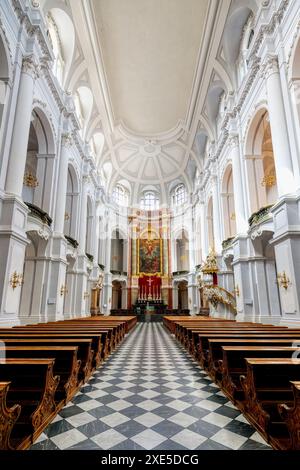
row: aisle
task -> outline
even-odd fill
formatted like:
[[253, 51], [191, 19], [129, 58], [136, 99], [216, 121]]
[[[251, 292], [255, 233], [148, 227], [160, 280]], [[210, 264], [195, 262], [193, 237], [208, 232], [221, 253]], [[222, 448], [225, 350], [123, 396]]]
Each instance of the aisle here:
[[116, 450], [147, 449], [176, 450], [193, 449], [268, 449], [261, 438], [200, 368], [185, 352], [164, 328], [161, 324], [139, 324], [107, 362], [96, 372], [90, 381], [63, 410], [31, 449], [111, 449]]

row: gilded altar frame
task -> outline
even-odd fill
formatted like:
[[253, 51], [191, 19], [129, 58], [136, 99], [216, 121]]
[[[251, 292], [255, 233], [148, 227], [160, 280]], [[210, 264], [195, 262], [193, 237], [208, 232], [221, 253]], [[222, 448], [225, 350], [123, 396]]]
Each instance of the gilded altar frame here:
[[137, 265], [136, 270], [137, 274], [139, 277], [144, 276], [162, 276], [163, 274], [163, 241], [160, 237], [155, 239], [159, 241], [160, 249], [160, 271], [151, 273], [143, 272], [140, 271], [140, 240], [144, 238], [140, 238], [136, 240], [137, 246]]

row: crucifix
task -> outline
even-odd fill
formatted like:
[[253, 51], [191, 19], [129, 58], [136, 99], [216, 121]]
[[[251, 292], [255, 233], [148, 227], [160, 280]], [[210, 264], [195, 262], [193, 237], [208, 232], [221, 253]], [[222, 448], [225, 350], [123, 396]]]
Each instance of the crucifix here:
[[152, 285], [154, 281], [150, 278], [147, 282], [149, 286], [149, 296], [147, 297], [152, 297], [151, 288]]

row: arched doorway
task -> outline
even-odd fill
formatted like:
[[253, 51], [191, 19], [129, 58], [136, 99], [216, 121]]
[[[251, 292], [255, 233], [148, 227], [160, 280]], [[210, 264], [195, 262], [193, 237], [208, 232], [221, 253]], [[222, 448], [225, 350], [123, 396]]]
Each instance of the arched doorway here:
[[112, 310], [118, 310], [122, 308], [122, 283], [119, 281], [113, 281], [112, 286]]
[[266, 108], [262, 108], [255, 116], [249, 129], [246, 146], [246, 163], [248, 179], [249, 193], [251, 213], [254, 213], [264, 207], [274, 205], [278, 198], [277, 179], [274, 157], [271, 130], [268, 111]]
[[67, 185], [66, 204], [65, 213], [64, 230], [64, 234], [76, 241], [77, 241], [78, 235], [77, 225], [78, 215], [79, 188], [78, 179], [75, 170], [70, 164], [68, 168]]
[[51, 216], [53, 212], [53, 202], [54, 204], [53, 191], [55, 180], [54, 176], [55, 170], [55, 157], [56, 149], [52, 127], [51, 126], [46, 115], [39, 108], [35, 108], [32, 112], [32, 117], [30, 127], [27, 149], [27, 155], [24, 174], [23, 183], [22, 197], [25, 203], [33, 204], [36, 207]]
[[180, 281], [178, 284], [178, 309], [181, 310], [187, 310], [188, 308], [188, 282], [186, 281]]
[[176, 250], [177, 268], [177, 272], [189, 272], [190, 268], [189, 255], [190, 255], [189, 250], [189, 240], [188, 235], [185, 230], [182, 230], [179, 236], [176, 237]]
[[38, 236], [36, 231], [31, 232], [27, 232], [28, 243], [26, 247], [23, 274], [23, 281], [20, 306], [21, 306], [20, 317], [22, 323], [35, 323], [48, 321], [47, 320], [43, 304], [44, 296], [47, 295], [46, 286], [44, 280], [47, 268], [43, 260], [46, 254], [47, 241], [42, 239]]
[[121, 275], [124, 271], [124, 239], [123, 239], [119, 230], [115, 230], [112, 234], [111, 245], [111, 258], [110, 263], [111, 269], [111, 273], [115, 274], [119, 274]]
[[39, 108], [35, 108], [32, 113], [27, 149], [27, 155], [23, 183], [22, 197], [29, 209], [26, 225], [26, 231], [28, 242], [25, 253], [23, 276], [24, 283], [22, 289], [20, 307], [20, 317], [22, 322], [37, 322], [49, 320], [52, 313], [55, 319], [57, 304], [57, 285], [51, 273], [51, 257], [48, 244], [48, 240], [51, 235], [52, 220], [50, 216], [53, 209], [53, 198], [55, 146], [52, 128], [45, 114]]
[[226, 240], [235, 236], [236, 234], [236, 218], [234, 200], [233, 177], [232, 170], [232, 166], [231, 164], [227, 166], [224, 175], [222, 185], [222, 196], [223, 216], [224, 232]]

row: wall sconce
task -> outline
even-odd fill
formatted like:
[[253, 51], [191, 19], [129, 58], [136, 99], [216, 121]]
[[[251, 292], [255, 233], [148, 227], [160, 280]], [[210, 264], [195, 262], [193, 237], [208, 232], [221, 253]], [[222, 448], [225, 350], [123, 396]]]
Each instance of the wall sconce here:
[[66, 212], [64, 216], [64, 220], [66, 221], [70, 220], [70, 214]]
[[84, 299], [84, 300], [88, 299], [90, 296], [89, 292], [84, 292], [84, 297], [83, 295]]
[[67, 286], [66, 285], [62, 285], [60, 291], [60, 295], [63, 296], [67, 294], [68, 292]]
[[240, 290], [238, 285], [236, 285], [233, 292], [234, 292], [234, 293], [236, 297], [240, 297]]
[[11, 276], [10, 281], [10, 285], [14, 291], [17, 287], [18, 287], [23, 285], [24, 283], [23, 275], [18, 273], [15, 271]]
[[284, 271], [283, 273], [279, 274], [278, 273], [277, 279], [278, 285], [286, 290], [287, 290], [290, 285], [291, 285], [291, 281], [290, 280], [287, 276], [286, 272]]

